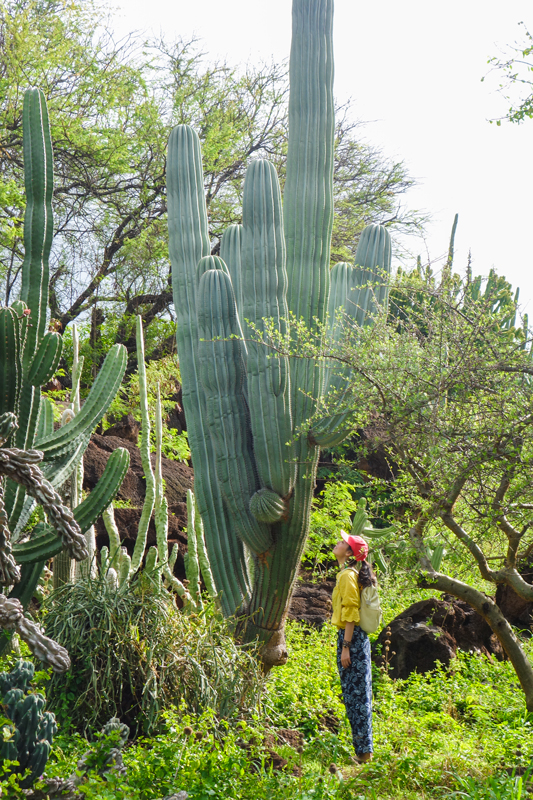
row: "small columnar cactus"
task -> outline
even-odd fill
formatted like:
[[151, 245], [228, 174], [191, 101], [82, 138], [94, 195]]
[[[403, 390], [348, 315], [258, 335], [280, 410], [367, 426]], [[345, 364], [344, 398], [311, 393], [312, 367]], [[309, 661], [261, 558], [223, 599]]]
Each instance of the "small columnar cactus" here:
[[[200, 583], [200, 572], [204, 579], [209, 596], [215, 597], [216, 593], [204, 539], [202, 522], [199, 514], [195, 514], [194, 494], [189, 490], [187, 495], [189, 552], [186, 558], [186, 571], [189, 584], [189, 590], [173, 573], [179, 546], [175, 545], [168, 555], [168, 504], [164, 494], [164, 484], [162, 474], [162, 412], [160, 392], [158, 385], [155, 418], [156, 447], [155, 472], [152, 466], [150, 455], [150, 435], [151, 431], [146, 372], [144, 360], [144, 342], [141, 316], [138, 316], [136, 329], [139, 376], [139, 396], [142, 420], [141, 433], [141, 458], [146, 484], [146, 492], [133, 555], [131, 560], [126, 550], [120, 543], [120, 535], [115, 521], [112, 504], [106, 510], [103, 516], [110, 543], [109, 548], [102, 548], [101, 568], [113, 585], [122, 586], [141, 568], [144, 560], [144, 572], [159, 584], [163, 580], [166, 586], [180, 596], [187, 607], [201, 606]], [[153, 512], [154, 516], [157, 546], [146, 549], [148, 527]]]
[[44, 772], [57, 728], [54, 714], [44, 711], [45, 697], [41, 694], [33, 691], [30, 686], [34, 676], [34, 667], [32, 663], [20, 660], [11, 672], [0, 674], [0, 693], [4, 715], [11, 721], [12, 725], [4, 725], [0, 731], [0, 758], [5, 761], [17, 761], [19, 766], [13, 765], [10, 770], [22, 775], [29, 769], [29, 774], [21, 782], [21, 787], [26, 789]]

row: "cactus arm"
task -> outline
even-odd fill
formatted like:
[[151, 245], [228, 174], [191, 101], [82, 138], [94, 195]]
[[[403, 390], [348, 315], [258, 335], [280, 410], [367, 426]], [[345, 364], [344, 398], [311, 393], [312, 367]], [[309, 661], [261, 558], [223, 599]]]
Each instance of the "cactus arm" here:
[[257, 555], [268, 550], [272, 542], [270, 531], [266, 525], [257, 521], [250, 512], [249, 505], [250, 499], [259, 487], [249, 430], [249, 414], [242, 388], [245, 377], [243, 349], [231, 281], [222, 270], [215, 269], [206, 271], [201, 277], [198, 296], [199, 373], [207, 399], [206, 417], [215, 452], [217, 475], [226, 506], [232, 518], [235, 530], [245, 544]]
[[277, 492], [282, 498], [288, 495], [294, 484], [295, 466], [291, 456], [292, 423], [290, 405], [289, 365], [287, 358], [274, 356], [265, 346], [257, 341], [257, 336], [264, 333], [265, 320], [272, 321], [277, 330], [284, 331], [288, 316], [287, 299], [287, 280], [281, 197], [278, 179], [273, 165], [264, 159], [251, 162], [246, 174], [243, 197], [242, 267], [243, 303], [243, 318], [251, 323], [251, 330], [246, 331], [248, 354], [246, 362], [247, 374], [247, 388], [255, 457], [261, 485]]
[[159, 383], [157, 389], [156, 414], [156, 459], [155, 482], [155, 505], [154, 516], [158, 555], [158, 559], [164, 577], [172, 589], [188, 604], [192, 599], [182, 582], [173, 575], [168, 554], [168, 504], [164, 494], [164, 490], [162, 474], [162, 410]]
[[96, 485], [87, 498], [80, 503], [74, 510], [74, 516], [83, 532], [87, 531], [113, 499], [119, 490], [128, 468], [130, 459], [128, 451], [124, 448], [117, 448], [110, 456], [107, 462], [103, 473]]
[[306, 0], [294, 0], [292, 12], [293, 28], [290, 61], [289, 139], [284, 197], [285, 231], [287, 247], [287, 269], [289, 277], [289, 307], [298, 319], [302, 317], [309, 326], [315, 318], [323, 319], [328, 296], [328, 280], [331, 236], [333, 217], [333, 158], [334, 124], [333, 93], [332, 0], [320, 0], [311, 4]]
[[72, 383], [71, 393], [70, 397], [72, 410], [75, 415], [79, 413], [80, 409], [80, 387], [84, 358], [79, 358], [79, 337], [77, 327], [74, 323], [72, 327], [73, 345]]
[[94, 578], [97, 574], [97, 568], [96, 557], [97, 553], [96, 542], [96, 534], [94, 526], [92, 524], [89, 529], [85, 532], [85, 538], [88, 551], [89, 554], [87, 559], [81, 562], [76, 562], [74, 573], [74, 581], [77, 582], [81, 579], [84, 579], [90, 577]]
[[52, 459], [74, 449], [74, 443], [77, 438], [85, 436], [100, 422], [119, 389], [126, 368], [127, 356], [125, 346], [117, 344], [110, 349], [87, 398], [80, 411], [71, 422], [56, 431], [51, 435], [39, 440], [36, 444], [44, 453], [46, 460]]
[[[328, 307], [328, 335], [334, 349], [342, 339], [346, 318], [358, 327], [371, 323], [376, 312], [387, 306], [391, 260], [391, 245], [389, 233], [383, 226], [371, 224], [365, 227], [361, 235], [355, 258], [355, 267], [341, 261], [331, 269], [331, 289]], [[337, 364], [331, 363], [326, 366], [324, 394], [334, 406], [334, 412], [316, 421], [310, 433], [310, 440], [322, 447], [332, 447], [341, 442], [349, 433], [347, 425], [349, 414], [343, 408], [349, 395], [348, 384], [351, 370]]]
[[31, 326], [28, 331], [27, 350], [26, 355], [28, 366], [36, 351], [38, 342], [45, 336], [49, 280], [49, 257], [53, 233], [52, 193], [53, 189], [53, 158], [47, 108], [43, 92], [37, 89], [26, 91], [24, 98], [23, 117], [23, 140], [25, 175], [26, 209], [24, 223], [24, 237], [25, 257], [22, 269], [21, 300], [26, 303], [31, 313]]
[[[47, 561], [41, 561], [28, 564], [22, 564], [21, 569], [21, 579], [13, 588], [9, 594], [9, 599], [18, 599], [25, 610], [28, 607], [38, 583], [45, 565]], [[0, 655], [4, 654], [0, 646]]]
[[[315, 319], [324, 320], [329, 290], [329, 270], [330, 246], [333, 216], [333, 160], [334, 144], [332, 0], [294, 0], [292, 11], [292, 38], [290, 60], [289, 139], [284, 197], [284, 222], [287, 251], [287, 269], [289, 281], [288, 305], [290, 311], [313, 330]], [[291, 365], [291, 387], [294, 424], [299, 426], [313, 414], [315, 404], [314, 399], [319, 397], [323, 380], [321, 372], [312, 361], [295, 359]], [[297, 457], [299, 463], [309, 462], [309, 469], [314, 476], [317, 453], [302, 440]]]
[[120, 536], [114, 514], [113, 504], [110, 504], [102, 513], [104, 524], [109, 537], [109, 556], [110, 564], [118, 570], [120, 556], [121, 546]]
[[199, 139], [192, 129], [186, 126], [177, 126], [170, 134], [167, 163], [167, 186], [169, 249], [172, 264], [173, 288], [177, 318], [177, 343], [183, 386], [183, 399], [195, 473], [195, 492], [206, 530], [206, 541], [224, 611], [229, 615], [242, 607], [249, 597], [250, 589], [245, 557], [242, 544], [232, 527], [232, 520], [225, 508], [216, 475], [214, 450], [206, 424], [206, 399], [197, 371], [198, 332], [197, 325], [197, 285], [196, 268], [200, 259], [210, 253]]
[[238, 317], [243, 321], [244, 318], [242, 314], [243, 306], [242, 270], [241, 259], [242, 235], [242, 226], [235, 224], [227, 227], [224, 232], [221, 240], [220, 253], [220, 257], [228, 267], [233, 286]]
[[62, 350], [62, 337], [57, 333], [53, 332], [49, 332], [42, 339], [29, 369], [28, 376], [29, 382], [35, 387], [39, 387], [43, 384], [47, 383], [53, 376], [58, 366]]
[[358, 326], [362, 327], [365, 323], [378, 309], [386, 306], [388, 299], [390, 270], [391, 266], [391, 246], [390, 235], [385, 227], [371, 224], [365, 227], [361, 235], [355, 258], [355, 267], [350, 275], [345, 307], [348, 315], [353, 318]]
[[[210, 564], [208, 555], [205, 544], [203, 523], [200, 513], [194, 513], [194, 529], [196, 541], [196, 547], [199, 566], [209, 597], [213, 598], [217, 597], [217, 591]], [[196, 500], [193, 494], [192, 500], [196, 511]], [[189, 507], [189, 496], [187, 496], [188, 509]]]
[[186, 562], [186, 575], [189, 582], [189, 589], [193, 603], [201, 608], [202, 604], [200, 582], [200, 571], [198, 557], [197, 541], [195, 533], [196, 511], [193, 491], [189, 489], [187, 492], [187, 540], [188, 546]]
[[21, 377], [21, 370], [19, 321], [15, 310], [11, 308], [0, 308], [0, 414], [14, 411], [17, 406]]
[[155, 480], [150, 458], [150, 424], [148, 404], [143, 332], [142, 325], [142, 317], [138, 314], [136, 323], [138, 372], [139, 376], [139, 390], [142, 426], [141, 427], [141, 437], [140, 452], [146, 487], [144, 501], [133, 554], [131, 567], [132, 573], [139, 569], [145, 552], [148, 529], [154, 506], [155, 498]]
[[[289, 139], [284, 197], [284, 227], [287, 251], [288, 295], [288, 310], [312, 330], [316, 330], [315, 320], [324, 320], [328, 296], [330, 244], [332, 224], [333, 191], [332, 180], [334, 140], [332, 22], [333, 9], [332, 0], [293, 0], [293, 22], [290, 64]], [[247, 623], [246, 639], [257, 637], [264, 643], [263, 658], [266, 664], [284, 663], [287, 657], [283, 635], [283, 621], [308, 531], [319, 449], [302, 434], [295, 442], [294, 452], [298, 469], [293, 492], [288, 502], [286, 517], [274, 526], [273, 533], [276, 545], [264, 560], [257, 559], [255, 565], [255, 587], [248, 611], [252, 621]], [[295, 359], [291, 361], [291, 405], [294, 429], [298, 428], [312, 417], [323, 388], [323, 374], [313, 360]]]
[[49, 398], [45, 397], [41, 397], [41, 401], [36, 436], [37, 434], [37, 438], [43, 438], [53, 433], [54, 427], [53, 405]]
[[170, 554], [168, 560], [169, 568], [172, 572], [176, 563], [179, 552], [179, 548], [177, 543], [174, 543]]

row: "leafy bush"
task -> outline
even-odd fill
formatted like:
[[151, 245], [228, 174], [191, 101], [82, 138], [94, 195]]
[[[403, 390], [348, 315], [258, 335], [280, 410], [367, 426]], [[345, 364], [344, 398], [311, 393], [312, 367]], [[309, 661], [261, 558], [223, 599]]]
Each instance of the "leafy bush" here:
[[221, 718], [230, 718], [259, 709], [264, 677], [252, 651], [235, 643], [228, 624], [211, 606], [200, 616], [186, 614], [177, 610], [167, 593], [159, 591], [147, 576], [142, 574], [116, 590], [100, 577], [66, 585], [52, 593], [46, 601], [45, 629], [68, 649], [72, 663], [71, 670], [65, 675], [52, 677], [48, 690], [49, 704], [61, 720], [84, 732], [103, 725], [110, 717], [118, 717], [135, 731], [153, 732], [157, 727], [162, 710], [182, 701], [190, 712], [199, 713], [209, 707]]

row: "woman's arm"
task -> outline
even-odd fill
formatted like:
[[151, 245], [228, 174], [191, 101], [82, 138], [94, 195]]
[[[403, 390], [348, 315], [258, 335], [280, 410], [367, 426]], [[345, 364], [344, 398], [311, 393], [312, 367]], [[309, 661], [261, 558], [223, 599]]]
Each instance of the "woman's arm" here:
[[[353, 622], [347, 622], [345, 627], [344, 638], [345, 643], [351, 642], [353, 635], [355, 623]], [[348, 667], [351, 663], [350, 651], [348, 647], [343, 646], [341, 656], [341, 663], [343, 667]]]

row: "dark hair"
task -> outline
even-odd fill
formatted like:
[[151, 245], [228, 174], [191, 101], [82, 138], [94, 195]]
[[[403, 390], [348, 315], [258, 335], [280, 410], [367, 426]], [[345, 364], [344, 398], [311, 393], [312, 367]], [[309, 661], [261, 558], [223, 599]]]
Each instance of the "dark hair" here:
[[360, 568], [358, 574], [358, 580], [359, 586], [363, 589], [370, 586], [377, 586], [377, 580], [375, 575], [369, 563], [366, 560], [362, 560]]

